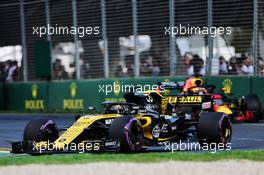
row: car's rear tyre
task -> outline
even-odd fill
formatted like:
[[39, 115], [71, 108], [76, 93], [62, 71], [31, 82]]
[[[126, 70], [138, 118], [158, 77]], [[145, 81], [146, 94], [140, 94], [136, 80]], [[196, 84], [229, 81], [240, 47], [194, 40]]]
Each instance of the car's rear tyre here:
[[59, 132], [56, 125], [54, 121], [45, 119], [38, 119], [34, 120], [31, 120], [26, 126], [24, 132], [23, 140], [27, 142], [28, 141], [36, 141], [34, 142], [47, 141], [54, 142], [59, 136]]
[[258, 96], [259, 95], [253, 94], [251, 95], [249, 95], [245, 96], [244, 103], [246, 112], [247, 111], [249, 111], [253, 113], [253, 117], [252, 121], [254, 122], [258, 122], [262, 117], [262, 105], [260, 100]]
[[202, 147], [205, 144], [217, 145], [221, 144], [225, 147], [231, 142], [232, 132], [232, 126], [230, 121], [230, 117], [223, 113], [213, 112], [202, 112], [200, 116], [197, 127], [197, 134], [198, 140]]
[[129, 115], [130, 116], [125, 116], [114, 119], [110, 127], [109, 131], [109, 135], [111, 139], [116, 139], [120, 141], [120, 151], [123, 152], [136, 152], [141, 150], [142, 149], [143, 135], [143, 131], [142, 126], [139, 120], [134, 117]]

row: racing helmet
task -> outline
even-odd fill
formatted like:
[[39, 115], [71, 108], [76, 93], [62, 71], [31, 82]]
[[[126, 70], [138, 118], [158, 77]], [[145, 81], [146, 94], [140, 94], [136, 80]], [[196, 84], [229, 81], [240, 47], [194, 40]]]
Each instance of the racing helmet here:
[[192, 93], [197, 94], [201, 94], [199, 95], [206, 94], [208, 93], [206, 88], [204, 87], [203, 86], [203, 80], [201, 78], [195, 77], [196, 78], [192, 78], [191, 83], [191, 87], [195, 87], [191, 89]]
[[192, 78], [191, 83], [191, 85], [192, 87], [197, 86], [203, 86], [203, 80], [200, 78]]

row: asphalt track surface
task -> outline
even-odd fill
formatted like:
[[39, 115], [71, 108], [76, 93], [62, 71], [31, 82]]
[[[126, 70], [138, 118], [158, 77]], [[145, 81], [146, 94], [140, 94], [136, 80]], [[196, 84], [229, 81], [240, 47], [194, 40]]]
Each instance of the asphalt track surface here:
[[[69, 115], [61, 114], [27, 114], [29, 115], [23, 114], [0, 114], [0, 151], [4, 148], [11, 148], [11, 141], [18, 141], [22, 140], [23, 135], [23, 131], [28, 121], [32, 119], [41, 118], [53, 119], [57, 124], [59, 128], [66, 127], [70, 125], [74, 122], [74, 115], [68, 114]], [[259, 123], [245, 123], [233, 124], [232, 150], [249, 150], [264, 149], [264, 120]]]

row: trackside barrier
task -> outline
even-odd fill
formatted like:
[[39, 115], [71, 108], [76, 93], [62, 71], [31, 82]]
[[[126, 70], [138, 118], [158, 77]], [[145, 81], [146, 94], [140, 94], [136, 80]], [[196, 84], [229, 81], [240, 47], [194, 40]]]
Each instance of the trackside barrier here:
[[[101, 102], [106, 101], [123, 101], [123, 95], [128, 86], [134, 85], [135, 86], [139, 85], [144, 90], [150, 90], [148, 89], [155, 86], [157, 82], [166, 81], [181, 81], [185, 80], [185, 77], [150, 77], [146, 78], [137, 78], [117, 79], [95, 80], [64, 81], [17, 83], [6, 84], [4, 92], [2, 84], [0, 87], [1, 92], [0, 97], [0, 106], [2, 110], [5, 103], [6, 111], [29, 112], [75, 112], [87, 109], [88, 106], [95, 106], [98, 110], [102, 110]], [[224, 87], [230, 91], [232, 97], [240, 97], [247, 94], [257, 93], [260, 97], [264, 105], [264, 78], [248, 77], [229, 77], [204, 77], [205, 81], [209, 84], [213, 84], [217, 86], [216, 92], [220, 92], [220, 89]], [[3, 94], [6, 96], [4, 101]], [[173, 93], [172, 91], [167, 93]]]
[[3, 91], [4, 87], [3, 84], [0, 84], [0, 110], [3, 110], [4, 108], [4, 89]]

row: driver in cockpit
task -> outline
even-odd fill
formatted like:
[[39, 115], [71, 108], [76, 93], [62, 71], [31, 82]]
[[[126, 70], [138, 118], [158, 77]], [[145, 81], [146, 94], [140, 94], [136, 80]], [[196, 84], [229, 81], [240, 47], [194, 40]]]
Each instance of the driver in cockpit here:
[[183, 94], [196, 94], [200, 95], [207, 94], [208, 92], [206, 88], [205, 88], [203, 84], [203, 81], [199, 76], [193, 75], [192, 76], [188, 78], [185, 82], [184, 86], [183, 87]]

